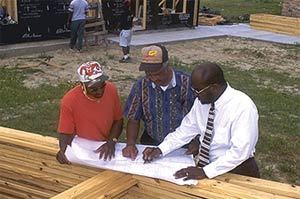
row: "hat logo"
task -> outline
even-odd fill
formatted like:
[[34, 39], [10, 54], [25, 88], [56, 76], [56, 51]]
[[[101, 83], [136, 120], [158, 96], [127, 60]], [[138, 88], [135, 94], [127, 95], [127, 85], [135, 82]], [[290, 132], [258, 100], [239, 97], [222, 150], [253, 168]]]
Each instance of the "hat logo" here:
[[101, 69], [98, 64], [94, 63], [92, 63], [87, 65], [86, 65], [81, 68], [80, 73], [82, 75], [83, 75], [83, 71], [85, 72], [84, 74], [88, 75], [86, 76], [91, 76], [95, 74], [99, 73], [103, 74], [102, 73]]
[[150, 50], [148, 53], [148, 57], [149, 56], [153, 57], [158, 55], [158, 51], [154, 50]]

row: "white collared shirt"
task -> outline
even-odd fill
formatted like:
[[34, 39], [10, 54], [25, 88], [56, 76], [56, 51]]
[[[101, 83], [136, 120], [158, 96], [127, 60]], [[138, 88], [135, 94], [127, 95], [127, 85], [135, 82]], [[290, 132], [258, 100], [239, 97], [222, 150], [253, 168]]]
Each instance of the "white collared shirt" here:
[[[250, 157], [254, 156], [255, 148], [258, 138], [258, 114], [256, 106], [248, 96], [240, 91], [233, 89], [228, 85], [224, 92], [215, 103], [214, 131], [212, 137], [209, 154], [210, 163], [203, 168], [206, 175], [210, 178], [223, 174], [235, 168]], [[210, 104], [203, 104], [197, 99], [195, 99], [194, 104], [191, 110], [184, 118], [180, 126], [172, 133], [170, 133], [158, 147], [161, 149], [163, 156], [174, 150], [188, 143], [198, 134], [200, 134], [200, 142], [202, 142], [206, 127], [206, 126]]]

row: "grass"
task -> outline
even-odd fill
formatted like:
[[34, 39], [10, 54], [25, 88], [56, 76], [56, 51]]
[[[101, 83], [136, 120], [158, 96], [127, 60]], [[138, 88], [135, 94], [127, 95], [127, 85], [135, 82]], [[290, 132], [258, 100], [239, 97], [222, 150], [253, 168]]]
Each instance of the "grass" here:
[[280, 15], [281, 13], [281, 9], [282, 1], [280, 0], [222, 0], [201, 0], [200, 3], [200, 7], [203, 8], [203, 6], [207, 7], [214, 11], [218, 11], [224, 18], [233, 22], [249, 22], [249, 18], [250, 14], [260, 13], [271, 14]]

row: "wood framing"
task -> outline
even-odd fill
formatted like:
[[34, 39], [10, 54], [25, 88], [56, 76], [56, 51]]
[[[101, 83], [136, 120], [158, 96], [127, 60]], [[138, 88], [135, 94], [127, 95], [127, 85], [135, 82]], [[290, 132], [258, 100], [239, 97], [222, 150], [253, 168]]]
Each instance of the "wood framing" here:
[[268, 31], [277, 33], [293, 35], [300, 35], [300, 18], [282, 16], [267, 14], [254, 14], [250, 15], [250, 25], [251, 27], [256, 29]]
[[130, 199], [134, 198], [145, 199], [194, 199], [198, 198], [217, 199], [239, 199], [243, 198], [252, 199], [300, 199], [300, 187], [292, 185], [232, 174], [225, 174], [214, 179], [208, 179], [200, 180], [197, 186], [182, 186], [161, 180], [113, 171], [106, 171], [85, 166], [75, 165], [62, 165], [56, 162], [55, 156], [58, 149], [58, 142], [56, 138], [49, 137], [22, 131], [0, 127], [0, 148], [1, 152], [0, 169], [0, 198], [6, 199], [25, 198], [41, 199], [45, 198], [60, 199], [76, 198], [81, 199], [96, 199], [100, 198], [123, 199]]

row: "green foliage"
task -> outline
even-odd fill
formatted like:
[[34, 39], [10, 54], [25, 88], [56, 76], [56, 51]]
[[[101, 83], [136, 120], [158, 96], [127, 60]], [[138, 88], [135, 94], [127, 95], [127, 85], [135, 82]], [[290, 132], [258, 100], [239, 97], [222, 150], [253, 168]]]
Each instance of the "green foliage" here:
[[0, 77], [1, 79], [0, 84], [1, 88], [0, 93], [1, 98], [0, 105], [0, 126], [5, 126], [40, 133], [46, 135], [56, 136], [56, 130], [59, 111], [59, 101], [66, 91], [70, 89], [73, 85], [66, 83], [61, 83], [56, 87], [49, 85], [44, 85], [35, 89], [30, 89], [23, 86], [23, 81], [27, 73], [31, 73], [31, 70], [18, 71], [14, 69], [7, 69], [0, 67]]

